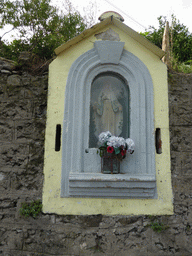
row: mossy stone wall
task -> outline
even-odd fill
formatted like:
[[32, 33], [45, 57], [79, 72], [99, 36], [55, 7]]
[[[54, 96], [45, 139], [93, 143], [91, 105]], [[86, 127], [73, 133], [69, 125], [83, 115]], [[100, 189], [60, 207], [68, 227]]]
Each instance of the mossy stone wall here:
[[84, 216], [62, 216], [51, 214], [41, 214], [36, 218], [31, 217], [25, 218], [19, 214], [22, 202], [41, 199], [43, 182], [43, 169], [44, 135], [46, 121], [47, 71], [39, 75], [30, 74], [25, 70], [15, 70], [13, 63], [0, 60], [0, 166], [0, 255], [7, 256], [34, 256], [38, 255], [47, 256], [54, 255], [58, 256], [63, 255], [87, 256], [94, 255], [142, 256], [146, 255], [153, 256], [183, 255], [188, 256], [192, 254], [192, 146], [192, 75], [169, 73], [170, 132], [171, 138], [171, 147], [172, 181], [174, 197], [174, 216], [104, 216], [100, 215]]

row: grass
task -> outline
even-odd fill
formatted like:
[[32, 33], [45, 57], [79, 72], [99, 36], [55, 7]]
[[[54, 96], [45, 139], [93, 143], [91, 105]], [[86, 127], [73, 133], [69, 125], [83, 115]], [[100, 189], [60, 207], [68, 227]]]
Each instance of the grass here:
[[27, 217], [32, 216], [34, 218], [36, 218], [39, 213], [40, 213], [42, 209], [42, 205], [40, 200], [36, 200], [29, 203], [25, 203], [27, 202], [21, 204], [20, 213], [23, 216]]
[[162, 223], [160, 223], [156, 221], [155, 222], [151, 222], [150, 226], [153, 230], [154, 231], [159, 233], [167, 229], [169, 227], [167, 226], [166, 226]]

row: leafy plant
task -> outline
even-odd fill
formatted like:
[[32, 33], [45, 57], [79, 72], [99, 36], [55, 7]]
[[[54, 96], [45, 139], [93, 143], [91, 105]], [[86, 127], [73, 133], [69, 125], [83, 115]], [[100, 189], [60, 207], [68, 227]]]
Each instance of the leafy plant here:
[[151, 222], [150, 226], [153, 230], [154, 231], [159, 233], [167, 229], [168, 227], [163, 224], [164, 223], [160, 223], [156, 221], [155, 222]]
[[31, 203], [22, 203], [20, 210], [20, 214], [26, 217], [33, 216], [31, 217], [36, 218], [39, 213], [40, 213], [42, 209], [42, 205], [40, 200], [34, 200], [36, 201], [32, 201]]
[[[172, 25], [170, 29], [170, 37], [169, 35], [171, 49], [172, 57], [173, 59], [179, 63], [182, 63], [192, 59], [192, 35], [189, 31], [187, 27], [178, 20], [176, 18], [173, 14], [172, 17]], [[158, 16], [159, 26], [157, 29], [153, 26], [150, 26], [148, 30], [141, 34], [156, 45], [161, 48], [162, 48], [162, 42], [165, 25], [167, 20], [165, 16], [160, 16], [159, 18]]]
[[[82, 32], [87, 27], [86, 23], [80, 13], [74, 9], [69, 1], [65, 1], [66, 5], [65, 4], [66, 9], [63, 11], [51, 5], [51, 0], [5, 0], [1, 1], [0, 16], [0, 27], [5, 29], [7, 25], [11, 26], [11, 30], [4, 33], [0, 39], [0, 56], [15, 60], [19, 57], [19, 52], [24, 51], [28, 51], [33, 53], [44, 59], [49, 59], [53, 57], [54, 51], [55, 48]], [[3, 41], [4, 35], [16, 30], [18, 37], [11, 42]]]
[[184, 63], [179, 63], [173, 60], [172, 66], [173, 64], [173, 69], [177, 71], [177, 72], [186, 73], [192, 73], [192, 63], [189, 62], [191, 61], [188, 61]]

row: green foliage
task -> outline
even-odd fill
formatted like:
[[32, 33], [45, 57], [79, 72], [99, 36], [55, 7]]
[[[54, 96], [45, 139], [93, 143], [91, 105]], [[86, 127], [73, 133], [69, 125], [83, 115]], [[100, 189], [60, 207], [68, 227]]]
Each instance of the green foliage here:
[[[186, 26], [180, 23], [180, 21], [176, 19], [176, 18], [173, 14], [172, 17], [172, 28], [170, 28], [170, 34], [169, 38], [170, 38], [171, 51], [173, 59], [180, 63], [185, 62], [192, 59], [192, 34], [191, 34]], [[162, 42], [164, 30], [166, 22], [166, 17], [162, 16], [158, 17], [159, 24], [159, 28], [157, 30], [154, 26], [150, 26], [148, 30], [141, 34], [147, 38], [149, 40], [159, 47], [162, 48]]]
[[11, 60], [17, 61], [19, 56], [20, 52], [24, 51], [28, 51], [29, 47], [28, 43], [24, 40], [18, 39], [20, 40], [16, 40], [16, 39], [11, 42], [13, 43], [8, 43], [0, 42], [0, 56]]
[[[18, 52], [23, 51], [21, 50], [29, 51], [36, 54], [40, 57], [46, 59], [53, 57], [54, 49], [63, 43], [71, 39], [75, 36], [83, 31], [86, 27], [84, 20], [78, 12], [74, 10], [70, 2], [66, 2], [66, 8], [69, 8], [64, 12], [59, 10], [50, 4], [50, 0], [5, 0], [1, 1], [0, 22], [0, 28], [4, 28], [8, 24], [12, 26], [12, 29], [18, 32], [19, 39], [14, 39], [11, 43], [4, 41], [0, 41], [0, 56], [15, 60], [18, 56]], [[2, 37], [7, 33], [7, 31]]]
[[156, 221], [152, 222], [151, 222], [150, 226], [153, 230], [154, 231], [159, 233], [167, 229], [169, 227], [166, 226], [162, 223], [160, 223]]
[[42, 209], [42, 205], [40, 200], [35, 200], [37, 201], [33, 201], [30, 203], [22, 203], [20, 210], [20, 214], [26, 217], [32, 216], [33, 218], [37, 218], [35, 217], [40, 213]]
[[160, 233], [161, 232], [169, 228], [169, 226], [164, 225], [157, 216], [152, 215], [148, 215], [146, 216], [150, 221], [149, 225], [148, 223], [147, 226], [148, 227], [152, 228], [153, 231], [156, 232]]
[[178, 72], [183, 73], [192, 73], [192, 61], [182, 62], [184, 63], [179, 63], [174, 60], [173, 61], [172, 66], [174, 67], [172, 68]]
[[150, 26], [148, 27], [150, 28], [143, 33], [139, 33], [142, 35], [159, 47], [162, 48], [162, 40], [165, 26], [166, 22], [166, 18], [167, 17], [161, 16], [157, 18], [159, 22], [159, 27], [157, 30], [154, 26]]
[[120, 154], [120, 148], [114, 148], [115, 154]]

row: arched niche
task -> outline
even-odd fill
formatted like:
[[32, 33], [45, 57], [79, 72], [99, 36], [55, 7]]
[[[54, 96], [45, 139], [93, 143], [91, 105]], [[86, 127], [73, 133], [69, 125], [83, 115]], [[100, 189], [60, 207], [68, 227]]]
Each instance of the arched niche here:
[[[88, 51], [79, 57], [73, 64], [70, 69], [66, 86], [65, 97], [65, 107], [63, 123], [62, 150], [62, 169], [61, 192], [61, 197], [85, 197], [128, 198], [156, 198], [155, 157], [154, 124], [153, 83], [149, 72], [145, 65], [135, 56], [131, 53], [123, 49], [124, 43], [120, 42], [102, 41], [96, 41], [93, 49]], [[134, 154], [125, 158], [121, 165], [121, 174], [109, 174], [106, 175], [101, 173], [100, 159], [96, 148], [89, 148], [89, 139], [91, 87], [95, 79], [102, 74], [115, 74], [123, 79], [128, 86], [129, 94], [129, 135], [135, 142], [136, 147]]]
[[93, 81], [91, 87], [90, 106], [89, 139], [89, 148], [98, 148], [99, 145], [98, 140], [98, 135], [104, 131], [110, 131], [112, 135], [119, 137], [128, 138], [129, 136], [129, 123], [130, 125], [129, 116], [129, 105], [130, 101], [129, 94], [129, 88], [126, 81], [116, 73], [109, 72], [105, 72], [98, 75]]

